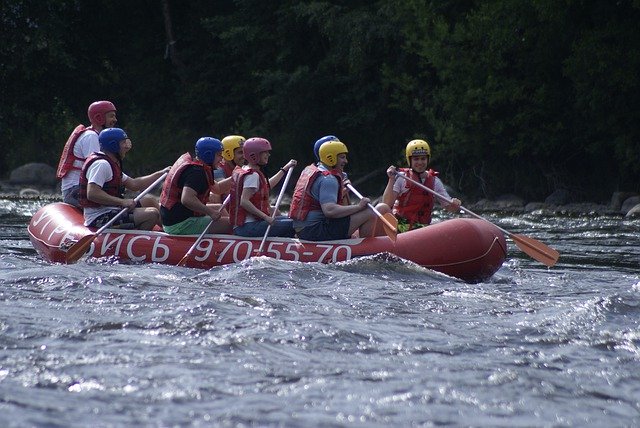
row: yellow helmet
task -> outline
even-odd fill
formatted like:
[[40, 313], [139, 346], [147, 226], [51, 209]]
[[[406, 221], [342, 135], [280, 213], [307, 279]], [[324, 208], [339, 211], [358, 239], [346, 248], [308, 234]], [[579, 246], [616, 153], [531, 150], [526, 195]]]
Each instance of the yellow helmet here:
[[225, 160], [230, 161], [234, 159], [234, 150], [237, 148], [241, 148], [244, 142], [245, 142], [245, 138], [241, 136], [237, 135], [231, 135], [225, 137], [221, 142], [223, 146], [222, 156]]
[[411, 141], [407, 144], [405, 152], [406, 154], [406, 159], [409, 166], [411, 166], [410, 157], [413, 156], [426, 156], [430, 158], [431, 154], [430, 147], [428, 143], [424, 140], [417, 139]]
[[342, 153], [348, 153], [348, 150], [345, 144], [339, 141], [329, 141], [322, 144], [319, 149], [319, 157], [321, 162], [330, 167], [334, 167], [337, 163], [338, 155]]

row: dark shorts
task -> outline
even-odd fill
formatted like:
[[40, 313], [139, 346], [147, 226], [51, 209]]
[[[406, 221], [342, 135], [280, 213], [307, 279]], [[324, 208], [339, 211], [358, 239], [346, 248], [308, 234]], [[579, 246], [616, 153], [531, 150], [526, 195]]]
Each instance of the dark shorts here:
[[[127, 212], [119, 217], [110, 227], [112, 228], [129, 229], [135, 229], [134, 217], [133, 212]], [[89, 226], [90, 227], [101, 228], [120, 212], [120, 210], [116, 211], [111, 211], [100, 216], [93, 221]]]
[[79, 202], [79, 185], [77, 185], [67, 189], [62, 192], [63, 196], [63, 202], [74, 206], [82, 210], [82, 208]]
[[346, 239], [350, 238], [349, 232], [350, 220], [350, 216], [338, 218], [327, 218], [321, 222], [317, 222], [303, 228], [298, 234], [299, 239], [313, 241], [322, 241]]

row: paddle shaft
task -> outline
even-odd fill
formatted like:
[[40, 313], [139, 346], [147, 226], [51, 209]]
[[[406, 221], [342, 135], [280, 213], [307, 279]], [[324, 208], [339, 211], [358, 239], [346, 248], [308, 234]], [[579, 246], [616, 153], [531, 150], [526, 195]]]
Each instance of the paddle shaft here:
[[[276, 215], [285, 191], [293, 171], [293, 167], [288, 169], [288, 170], [283, 184], [275, 204], [271, 218], [275, 219]], [[269, 224], [264, 235], [257, 253], [261, 254], [263, 251], [265, 243], [271, 228], [272, 224]]]
[[[491, 223], [497, 228], [516, 242], [517, 246], [523, 251], [535, 259], [550, 267], [554, 265], [559, 258], [559, 254], [557, 251], [543, 243], [523, 235], [517, 235], [510, 232], [491, 222], [485, 218], [460, 205], [460, 209], [474, 217]], [[397, 175], [402, 177], [406, 180], [415, 184], [439, 198], [450, 204], [453, 203], [452, 199], [446, 197], [436, 192], [432, 189], [426, 186], [420, 182], [406, 176], [405, 174], [397, 173]]]
[[[178, 262], [177, 266], [181, 266], [188, 258], [192, 253], [201, 241], [208, 230], [215, 221], [212, 219], [190, 248], [183, 258]], [[221, 205], [220, 210], [224, 209], [228, 204], [230, 200], [231, 196], [229, 193]]]
[[[395, 232], [397, 232], [397, 228], [390, 223], [371, 203], [367, 203], [367, 205], [382, 221], [386, 226]], [[358, 197], [358, 198], [363, 199], [363, 195], [358, 192], [351, 184], [347, 184], [346, 187]]]

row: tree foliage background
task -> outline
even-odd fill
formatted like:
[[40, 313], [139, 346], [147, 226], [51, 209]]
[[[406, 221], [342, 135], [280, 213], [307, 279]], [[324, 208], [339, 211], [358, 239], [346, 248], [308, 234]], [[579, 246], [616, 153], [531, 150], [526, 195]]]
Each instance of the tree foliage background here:
[[271, 162], [276, 168], [293, 157], [303, 164], [311, 163], [313, 142], [322, 135], [335, 134], [348, 145], [352, 180], [360, 178], [364, 193], [380, 193], [386, 179], [383, 170], [390, 164], [402, 165], [404, 145], [413, 138], [426, 138], [432, 146], [432, 164], [446, 183], [470, 199], [514, 193], [531, 200], [542, 200], [555, 189], [569, 189], [578, 199], [606, 201], [615, 190], [640, 191], [640, 31], [640, 0], [600, 1], [573, 0], [485, 1], [463, 0], [343, 1], [177, 0], [4, 0], [0, 5], [0, 169], [3, 177], [20, 164], [36, 161], [56, 165], [63, 144], [76, 123], [87, 123], [86, 108], [93, 100], [108, 99], [117, 105], [119, 124], [133, 136], [134, 147], [124, 168], [133, 175], [149, 172], [171, 163], [205, 134], [220, 138], [231, 133], [269, 138], [274, 148]]

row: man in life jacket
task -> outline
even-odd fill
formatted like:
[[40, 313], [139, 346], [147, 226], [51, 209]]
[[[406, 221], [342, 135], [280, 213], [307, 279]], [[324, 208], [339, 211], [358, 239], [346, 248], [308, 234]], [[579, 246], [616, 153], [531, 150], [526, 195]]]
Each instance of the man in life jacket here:
[[164, 232], [177, 235], [200, 234], [207, 228], [208, 233], [231, 233], [231, 229], [228, 216], [221, 204], [210, 203], [210, 191], [219, 194], [229, 191], [232, 180], [228, 180], [225, 186], [215, 182], [213, 176], [213, 166], [218, 165], [222, 157], [222, 145], [219, 139], [211, 137], [202, 137], [195, 143], [195, 158], [188, 152], [179, 157], [173, 165], [164, 183], [160, 200], [160, 211]]
[[113, 226], [119, 228], [150, 230], [159, 222], [159, 213], [157, 209], [152, 207], [143, 207], [133, 199], [124, 199], [124, 190], [139, 191], [147, 188], [168, 169], [160, 170], [144, 177], [132, 178], [122, 172], [122, 160], [125, 155], [132, 147], [132, 143], [125, 131], [119, 128], [108, 128], [101, 131], [98, 138], [100, 150], [92, 154], [86, 159], [81, 172], [79, 186], [79, 201], [84, 210], [85, 226], [99, 228], [107, 223], [125, 207], [129, 208], [129, 214], [120, 216]]
[[91, 153], [100, 151], [98, 135], [103, 129], [113, 127], [117, 123], [116, 108], [110, 101], [95, 101], [88, 108], [88, 115], [91, 126], [79, 125], [73, 130], [64, 147], [59, 161], [56, 178], [61, 179], [61, 189], [64, 202], [81, 208], [78, 198], [80, 173], [85, 160]]
[[[376, 214], [368, 208], [369, 198], [362, 198], [357, 205], [341, 204], [344, 199], [345, 190], [343, 185], [344, 169], [348, 162], [347, 157], [348, 151], [346, 145], [337, 140], [330, 139], [321, 143], [318, 148], [319, 163], [310, 165], [305, 168], [296, 184], [289, 214], [294, 221], [294, 226], [299, 238], [312, 241], [319, 241], [347, 239], [357, 230], [362, 237], [377, 234], [376, 227]], [[382, 214], [390, 212], [390, 208], [384, 204], [377, 204], [376, 209]]]
[[243, 152], [247, 165], [233, 170], [233, 184], [231, 190], [230, 217], [235, 235], [249, 237], [263, 237], [270, 225], [269, 236], [294, 237], [293, 222], [285, 216], [272, 216], [275, 208], [270, 205], [269, 197], [271, 188], [276, 186], [285, 176], [288, 170], [296, 165], [297, 161], [292, 159], [268, 180], [265, 175], [264, 168], [268, 163], [270, 157], [271, 143], [264, 138], [256, 137], [244, 141]]
[[[226, 179], [231, 180], [233, 171], [237, 166], [242, 167], [245, 163], [242, 147], [246, 139], [244, 137], [237, 135], [230, 135], [223, 138], [221, 142], [223, 147], [222, 154], [222, 159], [217, 165], [213, 172], [214, 179], [216, 182], [220, 182]], [[223, 201], [227, 195], [223, 194], [219, 195], [215, 193], [211, 193], [210, 197], [210, 201], [216, 203]]]
[[383, 197], [383, 201], [393, 207], [393, 213], [398, 220], [399, 231], [405, 231], [422, 227], [430, 224], [435, 200], [438, 199], [441, 206], [451, 212], [459, 211], [461, 203], [459, 199], [453, 198], [452, 203], [448, 203], [444, 199], [436, 198], [433, 194], [406, 180], [396, 172], [402, 172], [414, 180], [418, 181], [447, 199], [451, 199], [436, 171], [431, 169], [427, 170], [431, 154], [429, 143], [424, 140], [417, 139], [409, 142], [405, 149], [406, 160], [409, 167], [396, 169], [394, 165], [387, 168], [388, 181]]
[[[333, 135], [328, 135], [318, 139], [314, 144], [313, 150], [317, 162], [316, 165], [320, 165], [320, 161], [319, 152], [320, 146], [326, 142], [333, 141], [340, 141], [339, 138]], [[341, 201], [339, 203], [342, 205], [350, 205], [351, 203], [349, 195], [349, 191], [346, 187], [346, 185], [351, 183], [346, 172], [342, 171], [342, 184], [343, 188]]]

